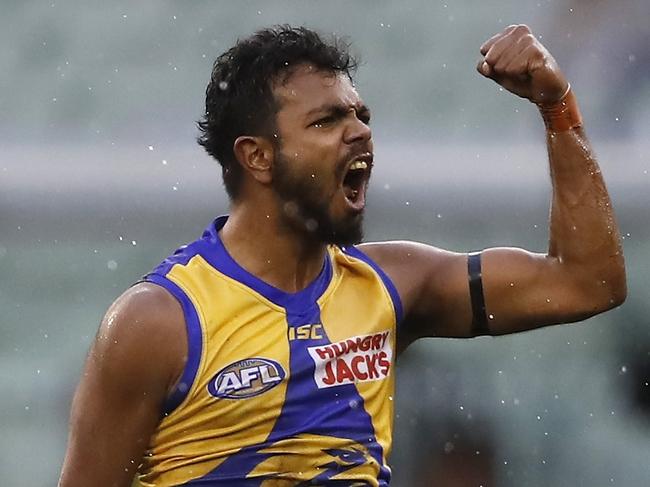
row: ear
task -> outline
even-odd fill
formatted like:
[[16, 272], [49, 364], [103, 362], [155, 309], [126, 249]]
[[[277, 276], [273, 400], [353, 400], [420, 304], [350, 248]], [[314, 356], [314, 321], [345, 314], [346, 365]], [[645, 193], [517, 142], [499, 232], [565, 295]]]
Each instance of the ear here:
[[254, 136], [240, 136], [235, 141], [233, 146], [234, 154], [238, 161], [247, 172], [259, 182], [263, 184], [269, 184], [272, 179], [272, 164], [274, 156], [274, 150], [272, 145], [268, 139], [264, 137]]

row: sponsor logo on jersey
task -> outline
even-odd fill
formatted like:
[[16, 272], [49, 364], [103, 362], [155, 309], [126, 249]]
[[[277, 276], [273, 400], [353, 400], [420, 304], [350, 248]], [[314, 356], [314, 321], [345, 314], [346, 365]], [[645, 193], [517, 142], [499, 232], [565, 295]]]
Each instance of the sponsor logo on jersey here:
[[392, 349], [390, 339], [390, 330], [374, 334], [352, 337], [342, 341], [308, 348], [309, 353], [316, 365], [314, 377], [318, 388], [324, 388], [353, 383], [380, 380], [388, 376], [392, 363]]
[[242, 399], [259, 395], [278, 385], [286, 375], [284, 370], [280, 364], [270, 359], [254, 357], [238, 361], [223, 368], [211, 379], [208, 385], [208, 391], [217, 398]]

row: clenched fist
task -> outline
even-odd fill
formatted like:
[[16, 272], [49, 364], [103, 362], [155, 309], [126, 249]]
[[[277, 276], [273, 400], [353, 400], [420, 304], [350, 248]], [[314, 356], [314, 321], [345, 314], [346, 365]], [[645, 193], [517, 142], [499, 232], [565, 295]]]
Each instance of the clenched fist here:
[[484, 57], [479, 63], [476, 69], [484, 76], [490, 78], [511, 92], [538, 104], [549, 104], [558, 101], [566, 92], [568, 88], [568, 83], [558, 66], [555, 60], [542, 44], [536, 39], [527, 25], [511, 25], [485, 42], [479, 50]]

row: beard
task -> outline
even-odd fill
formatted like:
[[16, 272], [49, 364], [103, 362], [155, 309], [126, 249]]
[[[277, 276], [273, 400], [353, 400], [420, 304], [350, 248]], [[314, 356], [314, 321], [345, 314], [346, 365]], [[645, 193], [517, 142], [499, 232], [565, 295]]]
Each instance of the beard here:
[[273, 187], [280, 198], [281, 212], [287, 225], [294, 230], [306, 235], [311, 239], [324, 243], [341, 246], [352, 245], [361, 242], [363, 235], [363, 214], [349, 215], [336, 219], [331, 216], [330, 207], [331, 200], [318, 180], [310, 175], [302, 175], [291, 171], [289, 161], [280, 151], [276, 151], [276, 155], [273, 166]]

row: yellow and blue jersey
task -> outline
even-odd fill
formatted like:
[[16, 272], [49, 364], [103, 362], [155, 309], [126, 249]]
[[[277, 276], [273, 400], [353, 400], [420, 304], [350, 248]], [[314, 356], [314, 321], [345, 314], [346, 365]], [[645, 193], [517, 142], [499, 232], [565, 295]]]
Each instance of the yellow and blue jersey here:
[[168, 398], [160, 424], [154, 434], [139, 470], [139, 483], [144, 486], [200, 486], [257, 487], [310, 485], [387, 486], [391, 478], [387, 460], [391, 448], [396, 334], [402, 312], [399, 297], [391, 281], [379, 267], [357, 248], [330, 246], [320, 274], [306, 289], [289, 294], [269, 285], [239, 266], [228, 253], [217, 234], [228, 218], [221, 217], [208, 227], [200, 239], [179, 249], [144, 279], [164, 287], [178, 299], [184, 311], [189, 347], [186, 366], [174, 391]]

